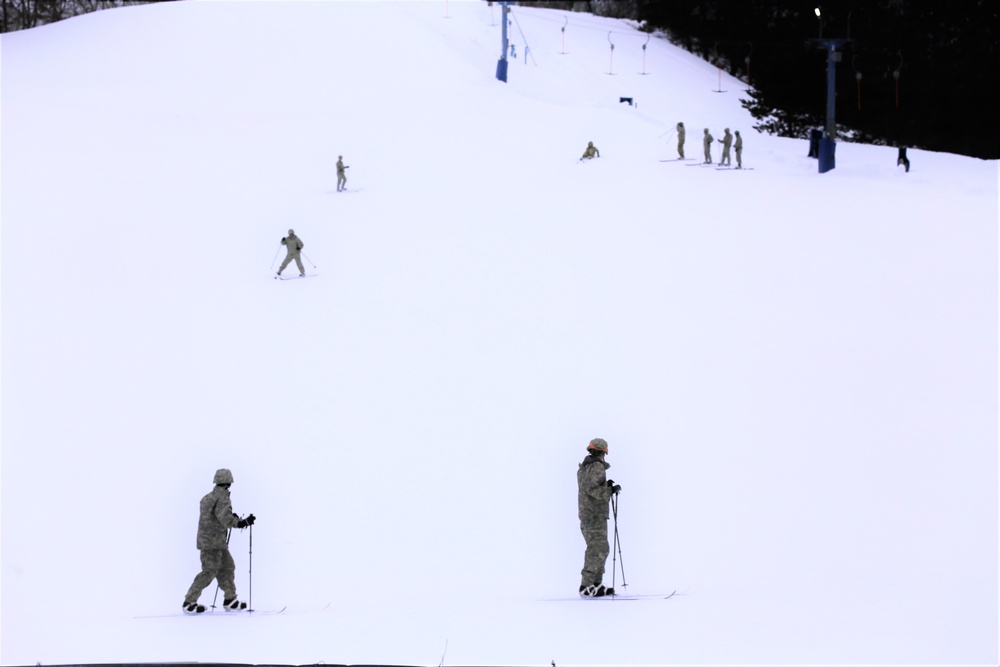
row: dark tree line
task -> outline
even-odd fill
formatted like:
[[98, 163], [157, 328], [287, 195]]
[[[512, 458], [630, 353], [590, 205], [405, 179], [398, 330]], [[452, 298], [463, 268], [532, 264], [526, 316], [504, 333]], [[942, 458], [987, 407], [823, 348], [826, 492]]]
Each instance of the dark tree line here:
[[157, 0], [0, 0], [0, 32], [8, 32], [32, 28], [90, 12], [133, 4], [148, 4]]
[[915, 147], [992, 159], [1000, 158], [997, 105], [1000, 57], [1000, 1], [985, 0], [836, 0], [638, 0], [637, 17], [653, 29], [663, 29], [675, 43], [707, 59], [748, 83], [744, 106], [754, 115], [757, 129], [785, 136], [804, 137], [810, 129], [824, 126], [826, 109], [826, 54], [815, 39], [846, 38], [836, 72], [836, 118], [840, 137], [873, 143]]

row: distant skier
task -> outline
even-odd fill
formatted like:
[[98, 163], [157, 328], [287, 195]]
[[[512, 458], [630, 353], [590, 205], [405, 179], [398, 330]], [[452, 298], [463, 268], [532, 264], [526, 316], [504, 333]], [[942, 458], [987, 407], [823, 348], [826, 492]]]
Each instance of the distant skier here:
[[705, 156], [704, 164], [712, 164], [711, 151], [711, 145], [714, 140], [707, 127], [704, 130], [703, 144], [704, 148], [704, 158]]
[[600, 597], [614, 594], [613, 588], [605, 588], [602, 583], [606, 562], [610, 549], [608, 537], [609, 502], [612, 496], [620, 491], [621, 487], [610, 480], [606, 480], [605, 471], [611, 466], [603, 460], [608, 452], [607, 442], [600, 438], [595, 438], [587, 445], [588, 455], [579, 466], [577, 471], [578, 491], [578, 508], [581, 530], [586, 543], [586, 549], [579, 593], [583, 597]]
[[685, 128], [683, 122], [678, 122], [676, 127], [678, 144], [677, 143], [678, 158], [683, 160], [685, 157], [684, 151], [685, 135]]
[[730, 150], [732, 145], [733, 139], [729, 128], [725, 128], [724, 133], [724, 137], [718, 141], [723, 144], [722, 155], [720, 161], [719, 166], [731, 166], [731, 161]]
[[742, 155], [743, 141], [739, 131], [737, 129], [735, 132], [735, 142], [734, 146], [737, 162], [737, 169], [742, 169]]
[[585, 151], [583, 155], [580, 159], [581, 161], [585, 159], [591, 159], [596, 156], [596, 157], [600, 157], [599, 151], [594, 145], [592, 141], [588, 142], [588, 146]]
[[342, 156], [338, 156], [338, 160], [336, 164], [337, 172], [337, 191], [340, 192], [346, 189], [346, 175], [345, 170], [350, 167], [344, 165]]
[[905, 166], [905, 171], [908, 173], [910, 166], [910, 162], [907, 156], [907, 147], [898, 147], [897, 167], [901, 165]]
[[201, 499], [197, 541], [202, 566], [202, 570], [195, 578], [184, 598], [183, 609], [185, 613], [195, 614], [205, 612], [207, 608], [197, 603], [201, 593], [213, 580], [218, 580], [219, 587], [225, 592], [223, 606], [226, 611], [241, 611], [247, 608], [246, 602], [238, 601], [234, 578], [235, 564], [228, 548], [227, 531], [232, 528], [243, 528], [254, 525], [255, 517], [251, 513], [245, 520], [239, 518], [232, 510], [229, 488], [234, 481], [230, 470], [223, 468], [215, 473], [213, 490]]
[[301, 251], [304, 245], [300, 238], [296, 236], [293, 229], [289, 229], [287, 237], [281, 239], [281, 244], [286, 246], [287, 250], [287, 254], [277, 273], [278, 277], [293, 259], [295, 261], [300, 271], [300, 276], [305, 276], [305, 271], [300, 256]]

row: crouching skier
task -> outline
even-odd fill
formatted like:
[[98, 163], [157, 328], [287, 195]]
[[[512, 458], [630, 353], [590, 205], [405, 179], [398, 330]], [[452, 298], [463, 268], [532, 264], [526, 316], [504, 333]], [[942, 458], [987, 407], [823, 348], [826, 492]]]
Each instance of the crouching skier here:
[[223, 607], [227, 611], [247, 610], [246, 602], [238, 601], [234, 578], [236, 566], [228, 548], [227, 530], [234, 527], [242, 529], [254, 525], [255, 517], [251, 513], [244, 521], [232, 511], [229, 488], [233, 482], [233, 476], [229, 469], [222, 468], [215, 473], [213, 490], [200, 500], [200, 513], [197, 537], [197, 547], [200, 551], [202, 570], [195, 578], [184, 598], [183, 609], [185, 613], [195, 614], [206, 612], [206, 607], [197, 603], [202, 591], [215, 579], [224, 593]]
[[614, 588], [605, 588], [602, 583], [606, 562], [610, 549], [608, 537], [609, 502], [612, 496], [620, 491], [621, 487], [610, 480], [606, 480], [605, 471], [611, 466], [603, 460], [608, 451], [607, 441], [596, 437], [587, 445], [588, 454], [577, 470], [578, 490], [578, 505], [581, 530], [586, 543], [586, 548], [579, 592], [582, 597], [600, 597], [614, 594]]

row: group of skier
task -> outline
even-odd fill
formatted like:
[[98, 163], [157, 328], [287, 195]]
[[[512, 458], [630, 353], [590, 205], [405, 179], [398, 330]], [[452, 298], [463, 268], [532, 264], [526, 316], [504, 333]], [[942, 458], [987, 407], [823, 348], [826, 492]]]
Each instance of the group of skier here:
[[[717, 141], [723, 144], [722, 155], [718, 166], [731, 166], [731, 159], [730, 150], [735, 149], [737, 164], [736, 169], [742, 169], [742, 155], [743, 141], [739, 131], [735, 131], [735, 139], [729, 128], [725, 128], [723, 138]], [[703, 138], [704, 160], [703, 164], [712, 164], [711, 149], [712, 145], [715, 140], [708, 128], [705, 128]], [[685, 129], [683, 122], [678, 122], [676, 129], [678, 142], [677, 148], [679, 159], [685, 159], [684, 151]]]
[[[232, 528], [243, 529], [254, 525], [256, 518], [251, 514], [244, 519], [232, 511], [229, 488], [235, 482], [230, 470], [223, 468], [215, 472], [213, 490], [201, 498], [196, 545], [200, 553], [201, 571], [197, 574], [184, 597], [182, 608], [187, 615], [205, 613], [208, 609], [199, 602], [200, 594], [215, 580], [225, 595], [222, 606], [225, 611], [247, 611], [247, 603], [238, 599], [235, 583], [235, 563], [228, 547], [228, 535]], [[609, 503], [612, 497], [621, 491], [621, 486], [606, 478], [608, 445], [604, 439], [596, 438], [587, 443], [587, 457], [579, 465], [577, 473], [578, 491], [578, 513], [581, 531], [586, 545], [579, 593], [581, 597], [602, 597], [614, 595], [614, 589], [603, 585], [602, 581], [610, 548], [608, 537]], [[278, 277], [293, 260], [302, 276], [306, 274], [300, 256], [305, 243], [290, 229], [280, 242], [287, 248], [287, 254], [278, 271]], [[343, 190], [346, 183], [345, 168], [342, 156], [337, 157], [338, 192]], [[594, 143], [590, 142], [581, 160], [601, 156]], [[683, 125], [679, 124], [681, 140], [679, 149], [683, 158]]]
[[[306, 276], [305, 269], [301, 259], [304, 244], [300, 238], [296, 236], [293, 229], [289, 229], [287, 236], [282, 238], [280, 242], [287, 250], [286, 256], [284, 260], [277, 271], [277, 277], [280, 277], [285, 268], [293, 261], [296, 263], [301, 278]], [[339, 155], [336, 163], [337, 183], [337, 191], [340, 192], [346, 191], [346, 170], [350, 167], [343, 164], [343, 156]]]
[[[723, 138], [717, 141], [723, 144], [722, 155], [718, 166], [731, 166], [731, 149], [735, 150], [737, 164], [735, 169], [742, 169], [742, 158], [743, 140], [739, 131], [735, 131], [735, 138], [729, 128], [725, 128]], [[686, 133], [684, 122], [678, 122], [676, 126], [678, 160], [685, 160], [684, 148]], [[704, 164], [712, 164], [711, 149], [712, 145], [715, 140], [708, 128], [705, 128], [703, 137], [704, 157]], [[589, 142], [587, 148], [579, 161], [601, 156], [598, 149], [594, 146], [593, 142]]]
[[[230, 488], [235, 479], [229, 469], [223, 468], [216, 471], [213, 480], [214, 488], [201, 499], [196, 544], [200, 553], [201, 571], [197, 574], [184, 597], [182, 609], [186, 614], [199, 614], [207, 611], [207, 607], [199, 603], [199, 596], [215, 579], [225, 595], [222, 606], [225, 611], [248, 611], [247, 603], [238, 599], [235, 583], [235, 563], [228, 547], [228, 533], [233, 528], [242, 529], [253, 526], [256, 520], [252, 513], [243, 519], [233, 511], [230, 496]], [[603, 438], [595, 438], [587, 444], [587, 455], [577, 469], [578, 497], [578, 512], [580, 527], [586, 546], [578, 595], [585, 598], [610, 596], [615, 594], [614, 588], [603, 585], [606, 562], [610, 549], [608, 534], [609, 504], [613, 496], [621, 491], [621, 486], [606, 477], [606, 472], [611, 466], [604, 460], [608, 453], [608, 444]]]

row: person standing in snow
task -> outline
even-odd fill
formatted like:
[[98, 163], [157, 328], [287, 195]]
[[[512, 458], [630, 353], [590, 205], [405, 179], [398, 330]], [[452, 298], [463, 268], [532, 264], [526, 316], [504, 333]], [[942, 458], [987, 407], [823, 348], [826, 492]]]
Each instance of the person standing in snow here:
[[300, 238], [296, 236], [293, 229], [288, 229], [288, 236], [281, 239], [281, 244], [286, 246], [287, 250], [287, 254], [277, 273], [278, 277], [293, 259], [300, 271], [300, 276], [305, 276], [305, 270], [300, 255], [302, 249], [304, 245]]
[[596, 156], [596, 157], [600, 157], [599, 151], [594, 145], [592, 141], [588, 142], [588, 146], [580, 160], [591, 159]]
[[712, 164], [711, 151], [711, 145], [714, 140], [707, 127], [704, 130], [703, 144], [704, 148], [704, 158], [705, 156], [704, 164]]
[[735, 142], [734, 146], [737, 162], [737, 169], [742, 169], [742, 153], [743, 141], [739, 131], [737, 130], [735, 133]]
[[254, 524], [256, 518], [251, 513], [245, 520], [238, 517], [232, 510], [229, 488], [233, 482], [233, 476], [230, 470], [224, 468], [216, 471], [214, 478], [215, 488], [201, 499], [197, 541], [202, 567], [201, 572], [196, 576], [184, 598], [183, 612], [192, 614], [205, 612], [207, 608], [197, 603], [201, 593], [213, 580], [217, 580], [224, 593], [223, 607], [227, 611], [241, 611], [247, 608], [246, 602], [238, 601], [234, 578], [235, 564], [228, 548], [227, 531], [233, 527], [241, 529]]
[[897, 167], [901, 165], [905, 166], [905, 171], [908, 173], [910, 166], [910, 162], [907, 156], [907, 147], [898, 147]]
[[678, 144], [677, 143], [677, 148], [679, 159], [684, 159], [685, 128], [683, 122], [678, 122], [676, 127]]
[[583, 597], [600, 597], [614, 594], [614, 588], [605, 588], [602, 583], [607, 557], [610, 551], [608, 536], [609, 503], [612, 496], [621, 491], [621, 486], [606, 478], [605, 472], [610, 466], [604, 459], [608, 452], [607, 442], [600, 438], [594, 438], [587, 446], [587, 456], [579, 466], [577, 471], [578, 491], [578, 508], [581, 530], [586, 543], [586, 549], [579, 593]]
[[723, 144], [722, 156], [720, 160], [719, 166], [731, 166], [731, 161], [730, 150], [732, 145], [733, 139], [729, 128], [725, 128], [724, 132], [724, 136], [719, 142]]
[[337, 191], [340, 192], [346, 189], [346, 175], [345, 170], [350, 167], [344, 165], [342, 156], [338, 156], [338, 160], [336, 164], [337, 172]]

